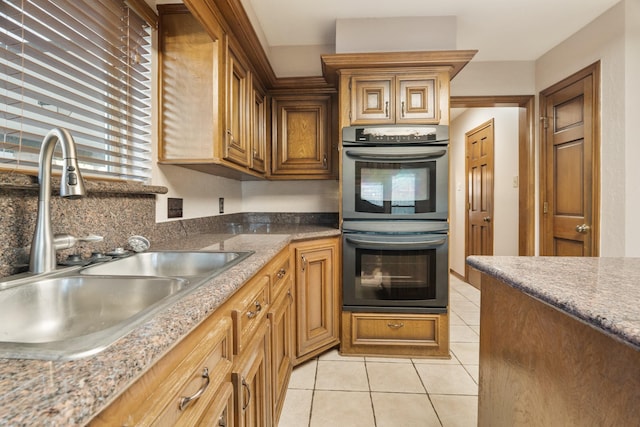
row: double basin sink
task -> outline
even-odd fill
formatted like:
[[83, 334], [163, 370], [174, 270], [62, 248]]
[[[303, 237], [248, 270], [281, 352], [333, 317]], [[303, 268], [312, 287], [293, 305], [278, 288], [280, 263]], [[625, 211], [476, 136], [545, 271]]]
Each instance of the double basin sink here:
[[250, 256], [251, 252], [197, 251], [150, 251], [80, 268], [68, 268], [44, 275], [30, 276], [6, 282], [0, 282], [0, 358], [23, 358], [53, 360], [69, 360], [88, 356], [99, 352], [149, 319], [156, 313], [219, 274]]

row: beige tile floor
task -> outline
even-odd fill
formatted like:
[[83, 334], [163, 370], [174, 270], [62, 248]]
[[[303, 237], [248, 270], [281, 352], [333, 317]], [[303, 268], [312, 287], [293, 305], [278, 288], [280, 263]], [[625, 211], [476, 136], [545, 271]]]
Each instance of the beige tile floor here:
[[278, 427], [324, 427], [329, 426], [352, 427], [384, 427], [477, 426], [477, 413], [480, 293], [477, 289], [451, 275], [450, 297], [451, 317], [450, 326], [451, 360], [357, 357], [341, 357], [335, 349], [297, 367], [293, 371]]

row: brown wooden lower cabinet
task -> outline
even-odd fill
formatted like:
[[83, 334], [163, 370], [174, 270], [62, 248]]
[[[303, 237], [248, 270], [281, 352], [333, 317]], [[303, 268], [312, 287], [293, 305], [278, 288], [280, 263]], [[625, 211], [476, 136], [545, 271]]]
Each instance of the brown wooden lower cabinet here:
[[294, 365], [301, 363], [312, 358], [339, 343], [340, 279], [340, 268], [341, 262], [339, 238], [328, 238], [294, 243], [290, 247], [295, 260], [296, 328], [296, 358]]
[[250, 345], [234, 365], [232, 376], [232, 382], [234, 387], [235, 413], [235, 419], [237, 427], [260, 427], [271, 426], [272, 411], [271, 404], [271, 384], [270, 347], [269, 335], [270, 331], [269, 323], [265, 321], [258, 330]]
[[[197, 424], [207, 409], [209, 403], [217, 398], [217, 392], [230, 383], [230, 375], [233, 357], [232, 350], [232, 322], [228, 316], [214, 314], [181, 342], [108, 407], [94, 418], [90, 424], [96, 426], [131, 425], [191, 426]], [[184, 400], [192, 396], [194, 400]]]
[[449, 322], [447, 314], [415, 314], [342, 312], [341, 354], [349, 355], [432, 357], [449, 358]]
[[249, 427], [276, 426], [281, 411], [293, 364], [309, 359], [338, 343], [339, 323], [339, 283], [340, 271], [339, 238], [327, 238], [293, 243], [283, 250], [208, 318], [189, 334], [111, 404], [89, 423], [96, 426], [129, 425], [187, 426], [204, 425]]

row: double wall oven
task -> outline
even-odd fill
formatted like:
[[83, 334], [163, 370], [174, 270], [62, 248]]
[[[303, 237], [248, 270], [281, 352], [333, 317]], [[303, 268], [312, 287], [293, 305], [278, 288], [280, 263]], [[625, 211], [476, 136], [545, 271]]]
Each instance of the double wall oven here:
[[342, 156], [343, 277], [343, 307], [345, 311], [432, 313], [447, 312], [448, 299], [448, 126], [383, 126], [349, 127], [343, 129]]

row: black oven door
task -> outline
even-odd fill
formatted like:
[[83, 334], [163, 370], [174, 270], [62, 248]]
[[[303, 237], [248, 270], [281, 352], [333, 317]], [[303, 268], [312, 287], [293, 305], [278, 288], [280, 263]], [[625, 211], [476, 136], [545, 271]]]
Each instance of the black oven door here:
[[370, 233], [344, 231], [343, 236], [343, 307], [347, 311], [435, 313], [445, 312], [448, 304], [448, 234], [445, 229], [437, 232], [391, 233]]
[[343, 146], [343, 218], [348, 219], [397, 219], [446, 220], [448, 216], [448, 145], [426, 146]]

